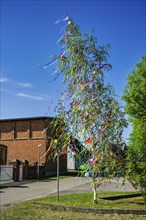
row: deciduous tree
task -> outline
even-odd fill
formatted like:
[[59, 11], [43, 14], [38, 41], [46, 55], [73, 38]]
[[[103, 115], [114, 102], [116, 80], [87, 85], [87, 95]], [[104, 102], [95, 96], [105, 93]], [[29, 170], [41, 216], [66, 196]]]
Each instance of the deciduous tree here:
[[146, 202], [146, 56], [143, 56], [141, 62], [136, 65], [136, 68], [132, 71], [128, 77], [127, 85], [125, 90], [124, 93], [123, 98], [126, 103], [126, 112], [130, 117], [129, 121], [131, 122], [133, 128], [131, 134], [130, 134], [128, 150], [128, 168], [127, 177], [134, 187], [138, 190], [139, 190], [142, 195], [144, 199], [145, 204]]
[[130, 115], [132, 117], [137, 118], [142, 120], [146, 120], [146, 56], [143, 56], [141, 62], [138, 63], [134, 69], [128, 76], [127, 81], [127, 85], [126, 85], [123, 97], [123, 99], [126, 103], [126, 113]]
[[[115, 144], [119, 149], [122, 142], [122, 136], [123, 128], [126, 124], [123, 113], [114, 93], [112, 86], [109, 84], [105, 85], [104, 78], [104, 74], [111, 70], [111, 64], [108, 63], [108, 53], [109, 45], [105, 46], [97, 46], [97, 40], [93, 35], [93, 33], [82, 35], [78, 25], [77, 26], [69, 16], [65, 19], [68, 22], [64, 29], [64, 34], [59, 40], [62, 50], [61, 56], [54, 56], [57, 66], [57, 70], [63, 77], [64, 82], [67, 84], [67, 88], [62, 95], [56, 108], [56, 116], [53, 123], [54, 131], [56, 131], [56, 138], [53, 145], [53, 151], [56, 155], [68, 152], [70, 152], [74, 155], [77, 154], [82, 158], [88, 155], [81, 167], [83, 173], [84, 172], [86, 177], [92, 176], [93, 189], [94, 193], [94, 202], [97, 202], [97, 194], [96, 190], [103, 180], [102, 178], [95, 178], [102, 170], [106, 175], [104, 179], [112, 177], [120, 171], [122, 172], [123, 162], [122, 157], [116, 155], [112, 150], [112, 145]], [[75, 143], [75, 139], [80, 142], [82, 147], [78, 149]], [[63, 123], [59, 123], [63, 118]]]

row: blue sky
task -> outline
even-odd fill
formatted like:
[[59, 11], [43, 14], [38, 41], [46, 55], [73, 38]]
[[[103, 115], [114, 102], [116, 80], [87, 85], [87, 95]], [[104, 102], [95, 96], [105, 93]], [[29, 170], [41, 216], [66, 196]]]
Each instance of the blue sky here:
[[[60, 31], [66, 22], [61, 22], [56, 25], [55, 22], [59, 19], [65, 17], [67, 11], [75, 22], [80, 26], [82, 33], [89, 32], [93, 27], [96, 30], [95, 35], [98, 39], [98, 44], [103, 45], [110, 44], [111, 48], [109, 52], [110, 56], [109, 62], [113, 65], [112, 71], [106, 73], [106, 82], [110, 82], [119, 96], [123, 95], [123, 91], [126, 84], [126, 78], [130, 71], [134, 68], [135, 64], [141, 60], [141, 56], [146, 54], [146, 1], [142, 0], [104, 1], [84, 1], [75, 0], [57, 1], [20, 1], [13, 1], [1, 0], [1, 76], [0, 74], [1, 105], [0, 114], [1, 118], [10, 118], [40, 116], [54, 116], [54, 107], [60, 94], [63, 89], [62, 79], [59, 78], [53, 82], [49, 82], [52, 78], [50, 69], [43, 69], [45, 63], [49, 60], [49, 56], [53, 54], [60, 54], [61, 48], [56, 42], [60, 37]], [[128, 136], [130, 130], [127, 130], [125, 136]]]

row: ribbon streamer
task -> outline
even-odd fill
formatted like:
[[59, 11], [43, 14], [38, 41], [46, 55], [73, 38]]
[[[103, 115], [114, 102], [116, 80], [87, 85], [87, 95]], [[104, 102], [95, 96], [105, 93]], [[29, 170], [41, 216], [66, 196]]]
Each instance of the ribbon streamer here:
[[69, 16], [68, 16], [63, 19], [59, 19], [54, 23], [57, 24], [61, 22], [65, 21], [69, 19]]
[[61, 73], [58, 73], [56, 77], [53, 79], [49, 81], [49, 83], [56, 80], [59, 76]]
[[46, 69], [50, 66], [57, 62], [57, 60], [55, 59], [51, 61], [44, 66], [44, 69]]

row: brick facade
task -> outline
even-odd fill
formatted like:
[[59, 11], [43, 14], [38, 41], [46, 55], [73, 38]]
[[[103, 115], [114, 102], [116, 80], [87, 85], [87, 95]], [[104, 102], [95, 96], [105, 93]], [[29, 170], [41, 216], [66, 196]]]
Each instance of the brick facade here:
[[[21, 161], [26, 159], [29, 163], [29, 165], [33, 165], [34, 163], [38, 161], [38, 149], [40, 153], [40, 165], [46, 165], [47, 168], [48, 166], [50, 171], [53, 168], [50, 168], [49, 164], [46, 164], [46, 154], [43, 158], [42, 156], [46, 153], [48, 147], [47, 142], [47, 135], [52, 136], [51, 131], [47, 130], [45, 130], [53, 119], [54, 118], [46, 117], [36, 117], [32, 118], [10, 119], [4, 119], [0, 120], [0, 145], [6, 147], [7, 151], [6, 164], [9, 164], [10, 161], [16, 159]], [[64, 159], [62, 163], [63, 168], [64, 170], [67, 163]], [[48, 163], [52, 163], [49, 159]], [[53, 163], [52, 167], [56, 167]]]

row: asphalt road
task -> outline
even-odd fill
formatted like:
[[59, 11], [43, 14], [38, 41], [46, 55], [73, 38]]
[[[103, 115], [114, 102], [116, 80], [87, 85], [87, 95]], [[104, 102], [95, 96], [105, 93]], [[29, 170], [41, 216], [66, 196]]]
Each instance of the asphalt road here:
[[[0, 210], [2, 210], [14, 204], [33, 199], [38, 198], [44, 197], [48, 195], [55, 195], [57, 191], [57, 181], [55, 180], [51, 181], [45, 180], [42, 180], [33, 182], [32, 181], [22, 182], [21, 183], [17, 182], [13, 184], [10, 184], [8, 188], [4, 188], [0, 190]], [[82, 179], [79, 177], [72, 177], [68, 178], [60, 179], [59, 184], [59, 193], [62, 194], [70, 193], [85, 192], [91, 192], [92, 188], [90, 181], [87, 179]], [[105, 183], [100, 186], [98, 190], [99, 191], [129, 191], [134, 191], [133, 187], [127, 182], [124, 186], [122, 180], [117, 181], [112, 179], [111, 183]]]

